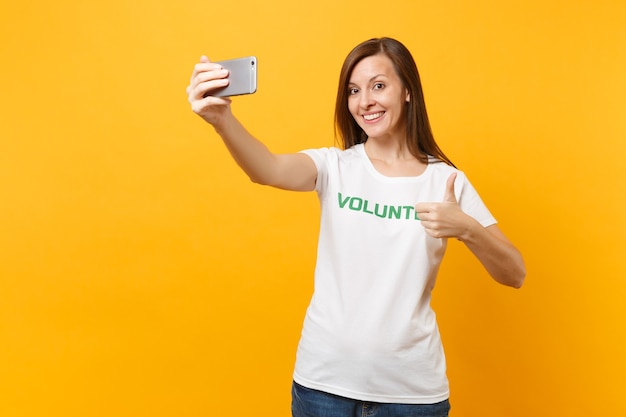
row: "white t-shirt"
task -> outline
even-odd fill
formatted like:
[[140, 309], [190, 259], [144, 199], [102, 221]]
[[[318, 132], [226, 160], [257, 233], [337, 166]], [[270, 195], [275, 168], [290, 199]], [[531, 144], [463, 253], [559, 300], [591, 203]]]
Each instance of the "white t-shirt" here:
[[377, 171], [367, 156], [362, 143], [344, 151], [334, 148], [313, 149], [302, 151], [312, 158], [318, 170], [316, 189], [321, 203], [321, 220], [314, 290], [305, 318], [294, 371], [294, 380], [302, 386], [362, 401], [420, 404], [436, 403], [448, 399], [449, 393], [444, 353], [434, 313], [430, 306], [431, 293], [448, 240], [429, 237], [415, 215], [414, 205], [419, 202], [442, 202], [446, 183], [451, 173], [458, 172], [455, 191], [460, 207], [484, 226], [495, 224], [495, 220], [463, 173], [433, 158], [422, 175], [415, 177], [387, 177]]

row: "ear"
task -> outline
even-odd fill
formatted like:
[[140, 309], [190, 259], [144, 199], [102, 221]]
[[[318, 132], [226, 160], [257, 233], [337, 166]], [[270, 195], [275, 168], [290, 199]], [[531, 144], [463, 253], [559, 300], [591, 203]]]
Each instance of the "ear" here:
[[406, 102], [410, 102], [411, 101], [410, 98], [410, 94], [408, 90], [406, 90], [406, 95], [405, 100]]

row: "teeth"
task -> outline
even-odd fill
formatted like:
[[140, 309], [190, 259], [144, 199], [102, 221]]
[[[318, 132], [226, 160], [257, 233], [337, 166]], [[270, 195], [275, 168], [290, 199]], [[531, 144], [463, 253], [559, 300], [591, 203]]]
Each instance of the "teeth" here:
[[363, 116], [365, 120], [369, 121], [373, 120], [382, 116], [384, 112], [379, 112], [377, 113], [366, 115]]

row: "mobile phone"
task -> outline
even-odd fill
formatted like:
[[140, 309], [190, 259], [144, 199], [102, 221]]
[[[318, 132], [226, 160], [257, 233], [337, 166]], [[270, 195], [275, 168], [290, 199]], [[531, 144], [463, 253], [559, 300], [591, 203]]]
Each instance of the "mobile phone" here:
[[242, 95], [255, 93], [257, 89], [257, 60], [255, 56], [249, 56], [243, 58], [233, 59], [215, 62], [224, 68], [229, 70], [229, 83], [226, 87], [213, 91], [211, 95], [219, 97], [225, 97]]

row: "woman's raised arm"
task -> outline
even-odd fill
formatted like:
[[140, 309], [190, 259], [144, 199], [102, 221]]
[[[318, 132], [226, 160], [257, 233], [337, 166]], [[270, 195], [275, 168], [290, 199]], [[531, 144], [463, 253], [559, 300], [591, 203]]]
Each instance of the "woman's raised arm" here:
[[311, 158], [303, 153], [283, 154], [274, 154], [265, 145], [250, 134], [234, 115], [231, 110], [231, 99], [226, 97], [216, 97], [211, 95], [212, 91], [228, 85], [228, 71], [218, 64], [210, 62], [206, 56], [202, 56], [199, 63], [195, 65], [187, 91], [189, 101], [193, 111], [208, 123], [212, 125], [221, 138], [237, 164], [243, 169], [253, 182], [283, 189], [298, 191], [311, 191], [315, 189], [315, 183], [317, 176], [317, 170]]

